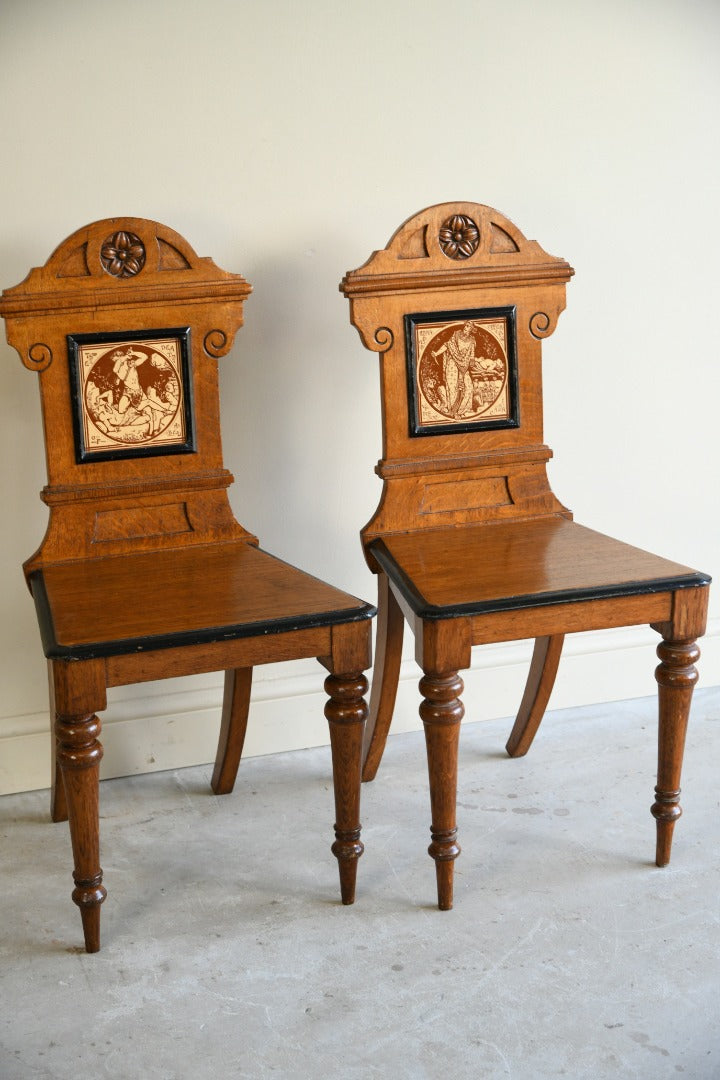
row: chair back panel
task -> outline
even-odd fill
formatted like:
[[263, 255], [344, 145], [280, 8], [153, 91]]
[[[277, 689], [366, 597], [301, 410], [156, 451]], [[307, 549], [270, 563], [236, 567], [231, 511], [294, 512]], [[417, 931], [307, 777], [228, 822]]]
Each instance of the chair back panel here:
[[10, 344], [18, 351], [26, 368], [39, 373], [48, 479], [41, 496], [51, 509], [48, 531], [40, 550], [25, 564], [26, 573], [43, 563], [242, 537], [252, 539], [234, 519], [226, 494], [233, 477], [223, 468], [216, 359], [228, 353], [243, 319], [243, 303], [252, 288], [241, 276], [220, 270], [210, 259], [200, 258], [180, 235], [157, 222], [138, 218], [111, 218], [88, 225], [65, 240], [42, 267], [34, 269], [22, 283], [3, 292], [0, 302]]
[[375, 252], [363, 266], [346, 274], [339, 288], [350, 299], [351, 319], [367, 348], [380, 353], [383, 424], [383, 457], [376, 468], [385, 483], [379, 508], [362, 534], [366, 543], [387, 532], [559, 513], [569, 514], [549, 489], [545, 468], [552, 451], [543, 443], [541, 341], [552, 333], [565, 303], [565, 285], [574, 272], [565, 260], [548, 255], [536, 242], [527, 240], [516, 226], [497, 211], [483, 204], [460, 202], [429, 207], [404, 222], [383, 250]]

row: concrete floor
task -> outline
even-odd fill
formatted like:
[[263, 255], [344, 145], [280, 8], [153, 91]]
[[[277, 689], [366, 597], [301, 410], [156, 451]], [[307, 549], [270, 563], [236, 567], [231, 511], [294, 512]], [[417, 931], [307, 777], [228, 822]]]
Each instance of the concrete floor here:
[[462, 733], [459, 802], [461, 855], [456, 865], [456, 903], [452, 913], [434, 909], [434, 868], [426, 853], [429, 819], [422, 734], [393, 737], [376, 782], [363, 788], [364, 854], [355, 907], [340, 906], [331, 843], [332, 793], [326, 748], [244, 761], [234, 795], [217, 799], [209, 793], [209, 766], [108, 782], [101, 787], [103, 863], [109, 895], [103, 909], [103, 951], [91, 957], [80, 950], [80, 918], [70, 900], [70, 855], [66, 826], [48, 823], [46, 791], [0, 799], [0, 833], [3, 845], [0, 1048], [2, 1080], [60, 1080], [80, 1075], [135, 1080], [194, 1078], [469, 1078], [665, 1079], [714, 1080], [720, 1076], [720, 689], [697, 691], [684, 771], [684, 816], [676, 830], [673, 864], [662, 871], [653, 867], [654, 824], [648, 812], [654, 783], [655, 702], [651, 699], [549, 714], [529, 756], [512, 762], [502, 753], [510, 722], [467, 723]]

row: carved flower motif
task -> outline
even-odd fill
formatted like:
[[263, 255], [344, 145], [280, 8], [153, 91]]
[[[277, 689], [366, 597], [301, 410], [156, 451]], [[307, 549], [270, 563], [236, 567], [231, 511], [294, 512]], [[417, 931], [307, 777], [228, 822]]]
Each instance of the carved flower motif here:
[[476, 224], [470, 217], [463, 215], [454, 215], [444, 222], [439, 233], [439, 240], [440, 246], [445, 255], [453, 259], [462, 259], [470, 257], [478, 248], [479, 240], [479, 231]]
[[101, 259], [103, 267], [110, 275], [120, 278], [134, 276], [141, 271], [145, 263], [145, 248], [138, 236], [128, 232], [119, 231], [104, 242], [101, 249]]

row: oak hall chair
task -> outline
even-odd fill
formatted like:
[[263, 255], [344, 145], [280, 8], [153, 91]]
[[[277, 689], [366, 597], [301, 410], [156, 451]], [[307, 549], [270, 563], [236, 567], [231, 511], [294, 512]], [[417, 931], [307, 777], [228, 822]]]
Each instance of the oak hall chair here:
[[49, 524], [41, 547], [23, 566], [36, 607], [48, 666], [56, 752], [51, 817], [69, 822], [74, 858], [74, 901], [80, 908], [87, 952], [99, 949], [100, 906], [106, 897], [99, 860], [98, 776], [102, 752], [98, 714], [106, 706], [106, 687], [224, 669], [224, 704], [212, 788], [218, 795], [232, 791], [243, 747], [253, 665], [316, 656], [325, 668], [336, 804], [334, 853], [339, 861], [342, 902], [353, 903], [360, 839], [359, 806], [361, 754], [373, 608], [268, 554], [233, 516], [226, 492], [234, 477], [223, 467], [220, 436], [217, 359], [229, 352], [251, 287], [241, 276], [225, 272], [195, 252], [183, 238], [162, 224], [138, 218], [115, 218], [94, 223], [73, 234], [38, 268], [0, 299], [8, 340], [40, 380], [48, 476], [41, 498], [49, 506]]
[[536, 639], [529, 677], [507, 749], [511, 757], [527, 753], [547, 705], [566, 633], [649, 622], [659, 633], [659, 764], [653, 814], [657, 822], [657, 865], [668, 863], [674, 825], [680, 814], [680, 777], [685, 734], [699, 651], [695, 641], [704, 631], [710, 578], [689, 568], [645, 552], [577, 524], [549, 488], [545, 466], [552, 453], [543, 441], [541, 350], [565, 305], [565, 285], [574, 272], [565, 260], [550, 256], [495, 210], [476, 203], [447, 203], [423, 210], [406, 221], [381, 251], [343, 278], [341, 289], [350, 301], [351, 319], [367, 348], [380, 354], [384, 454], [376, 469], [384, 484], [379, 506], [362, 533], [365, 556], [379, 584], [378, 637], [364, 758], [364, 780], [376, 776], [394, 709], [405, 619], [415, 636], [415, 656], [422, 670], [420, 712], [426, 736], [432, 819], [430, 853], [436, 863], [439, 908], [453, 906], [453, 863], [458, 854], [456, 804], [458, 737], [463, 712], [461, 670], [470, 666], [472, 645], [528, 638]]

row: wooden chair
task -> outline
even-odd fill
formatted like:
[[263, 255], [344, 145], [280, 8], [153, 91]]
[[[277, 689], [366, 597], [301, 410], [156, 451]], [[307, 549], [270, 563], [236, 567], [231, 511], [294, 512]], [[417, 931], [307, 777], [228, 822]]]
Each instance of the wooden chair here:
[[686, 726], [699, 652], [695, 641], [705, 629], [709, 577], [582, 527], [551, 492], [545, 470], [552, 451], [543, 443], [541, 359], [542, 340], [552, 333], [565, 303], [565, 284], [574, 272], [566, 261], [548, 255], [497, 211], [476, 203], [449, 203], [426, 209], [403, 223], [384, 249], [344, 277], [340, 288], [350, 300], [351, 318], [367, 348], [380, 354], [384, 454], [376, 470], [384, 482], [380, 505], [362, 534], [365, 555], [379, 582], [378, 637], [364, 758], [364, 780], [373, 780], [381, 758], [393, 713], [400, 666], [404, 618], [415, 635], [415, 658], [422, 669], [420, 713], [426, 736], [432, 816], [430, 855], [435, 859], [440, 909], [453, 906], [453, 862], [459, 853], [456, 824], [457, 754], [463, 684], [458, 672], [470, 665], [472, 645], [534, 637], [535, 647], [527, 685], [507, 749], [511, 757], [527, 753], [548, 702], [566, 633], [649, 622], [660, 633], [658, 782], [652, 813], [657, 821], [657, 865], [668, 863], [674, 825], [679, 815], [680, 776]]
[[342, 902], [353, 903], [360, 839], [359, 806], [361, 753], [372, 607], [271, 556], [233, 517], [226, 492], [234, 477], [222, 467], [216, 359], [229, 352], [251, 287], [241, 276], [222, 271], [209, 259], [199, 258], [183, 238], [157, 222], [134, 218], [102, 220], [78, 231], [57, 248], [46, 263], [0, 299], [8, 337], [28, 369], [39, 373], [49, 480], [41, 495], [50, 512], [47, 536], [23, 568], [36, 605], [49, 676], [56, 749], [52, 818], [69, 821], [75, 863], [73, 900], [80, 908], [87, 952], [99, 949], [100, 906], [106, 895], [99, 863], [98, 772], [102, 752], [98, 712], [106, 707], [106, 687], [217, 670], [226, 671], [220, 739], [211, 787], [220, 795], [232, 790], [243, 746], [253, 665], [316, 656], [330, 673], [326, 680], [336, 803], [334, 855], [339, 859]]

